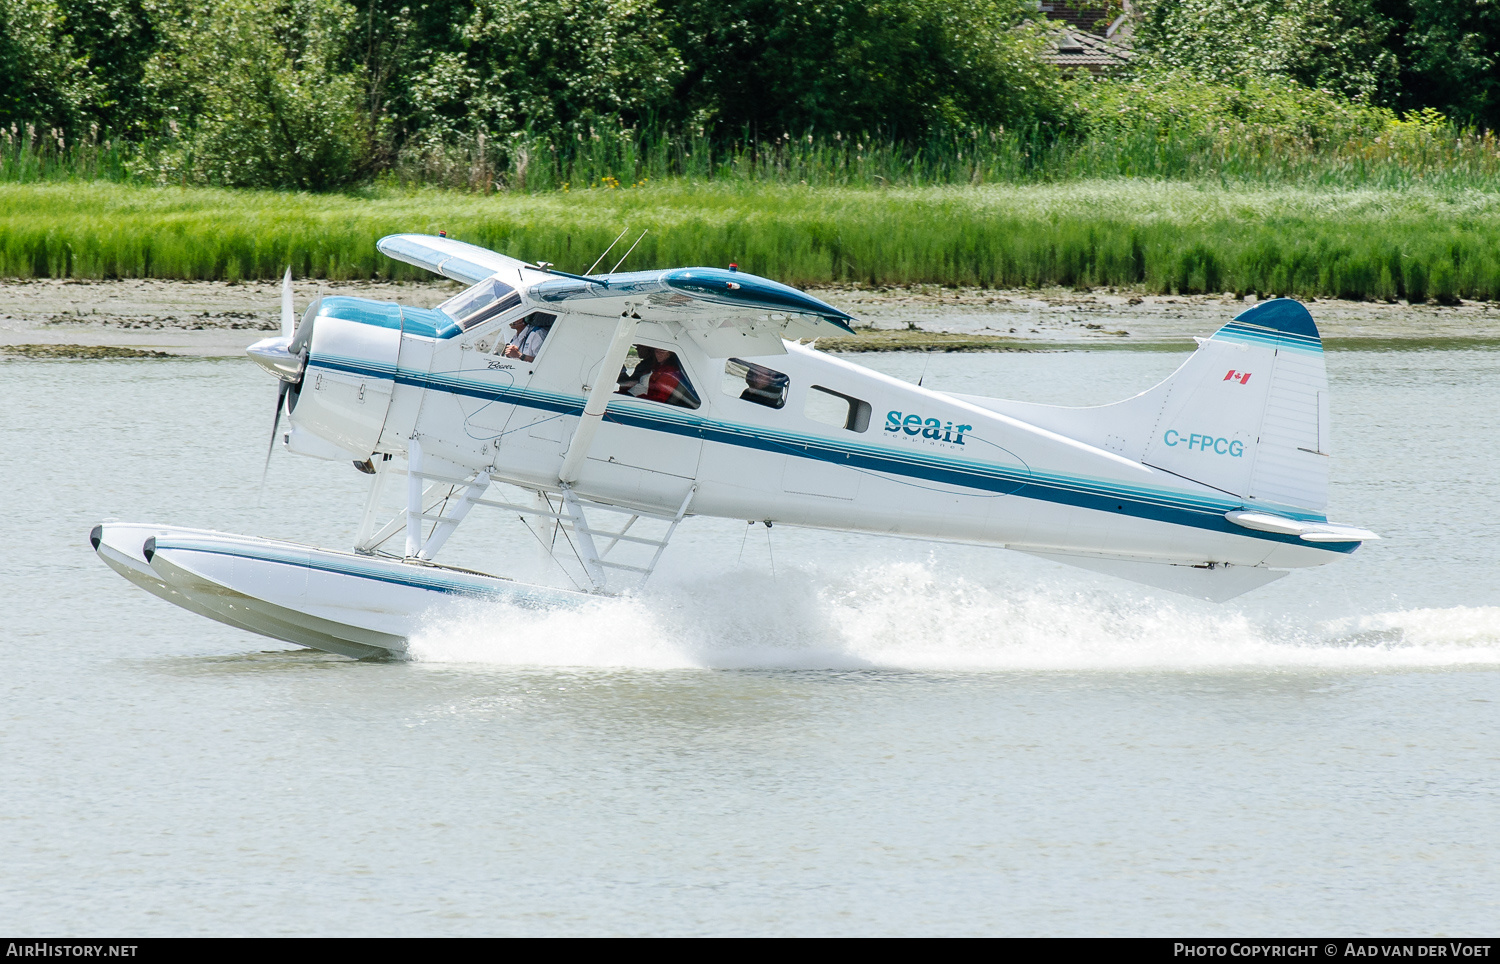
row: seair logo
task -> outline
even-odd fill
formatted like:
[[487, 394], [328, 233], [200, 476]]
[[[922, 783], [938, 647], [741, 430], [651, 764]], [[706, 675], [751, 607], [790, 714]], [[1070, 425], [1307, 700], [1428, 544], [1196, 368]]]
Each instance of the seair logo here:
[[965, 424], [955, 425], [951, 422], [945, 423], [935, 418], [924, 419], [916, 414], [903, 415], [901, 411], [889, 411], [886, 417], [885, 432], [902, 433], [909, 436], [919, 436], [928, 439], [964, 445], [964, 432], [972, 431], [973, 426]]
[[1163, 437], [1164, 443], [1172, 448], [1185, 443], [1190, 450], [1213, 453], [1238, 458], [1244, 456], [1244, 445], [1242, 441], [1207, 435], [1194, 434], [1186, 436], [1181, 435], [1175, 430], [1167, 430]]
[[1237, 381], [1242, 385], [1247, 384], [1252, 374], [1247, 372], [1242, 373], [1232, 369], [1230, 369], [1222, 381]]

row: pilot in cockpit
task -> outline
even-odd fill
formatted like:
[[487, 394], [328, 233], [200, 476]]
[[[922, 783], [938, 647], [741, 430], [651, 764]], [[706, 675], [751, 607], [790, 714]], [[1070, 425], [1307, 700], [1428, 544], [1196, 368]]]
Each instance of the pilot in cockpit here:
[[538, 354], [555, 318], [553, 315], [541, 312], [533, 312], [532, 314], [518, 318], [511, 323], [510, 327], [514, 332], [502, 351], [503, 357], [516, 358], [525, 362], [532, 362]]

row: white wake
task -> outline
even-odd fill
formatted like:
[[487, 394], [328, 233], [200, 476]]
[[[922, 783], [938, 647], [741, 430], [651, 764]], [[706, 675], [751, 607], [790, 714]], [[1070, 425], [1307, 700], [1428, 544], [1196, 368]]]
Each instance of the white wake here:
[[1500, 664], [1500, 607], [1412, 609], [1296, 626], [1261, 624], [1244, 615], [1165, 597], [1028, 586], [989, 586], [938, 573], [926, 565], [910, 563], [875, 567], [837, 581], [805, 569], [774, 581], [769, 575], [738, 572], [632, 597], [591, 599], [578, 609], [535, 611], [498, 603], [466, 603], [433, 618], [409, 644], [415, 661], [498, 665], [638, 668], [899, 669], [935, 671], [1269, 668], [1276, 667], [1383, 668]]

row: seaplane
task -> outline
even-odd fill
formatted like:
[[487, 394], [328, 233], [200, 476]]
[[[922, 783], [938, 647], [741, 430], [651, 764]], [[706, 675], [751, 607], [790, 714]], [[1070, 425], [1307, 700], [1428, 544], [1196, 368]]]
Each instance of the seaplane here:
[[[318, 298], [297, 319], [289, 271], [283, 287], [281, 333], [249, 346], [248, 356], [279, 382], [271, 446], [372, 476], [353, 547], [330, 548], [168, 525], [108, 522], [93, 528], [89, 541], [103, 561], [136, 585], [187, 610], [253, 633], [353, 658], [399, 658], [426, 618], [457, 599], [495, 599], [526, 607], [578, 606], [601, 594], [640, 591], [683, 521], [707, 517], [1003, 548], [1212, 601], [1226, 601], [1299, 569], [1341, 560], [1378, 535], [1326, 519], [1330, 455], [1328, 390], [1321, 337], [1308, 309], [1290, 298], [1260, 301], [1199, 342], [1195, 352], [1165, 381], [1123, 401], [1096, 407], [1065, 407], [925, 389], [816, 349], [817, 338], [852, 334], [854, 317], [798, 289], [730, 267], [570, 273], [442, 236], [403, 234], [379, 240], [380, 253], [468, 286], [433, 310], [343, 296]], [[519, 521], [574, 579], [571, 588], [522, 581], [439, 562], [446, 541], [475, 511]]]

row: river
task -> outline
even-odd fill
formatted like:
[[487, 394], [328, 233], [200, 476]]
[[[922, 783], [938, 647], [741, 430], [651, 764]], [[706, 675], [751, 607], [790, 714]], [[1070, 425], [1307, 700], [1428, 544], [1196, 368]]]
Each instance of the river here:
[[[1297, 573], [1227, 605], [1205, 604], [1005, 552], [692, 519], [678, 534], [648, 595], [547, 615], [470, 605], [432, 619], [405, 662], [363, 663], [287, 647], [192, 616], [130, 586], [92, 555], [86, 533], [104, 517], [195, 525], [340, 546], [351, 541], [365, 480], [351, 469], [275, 453], [263, 497], [257, 494], [275, 387], [243, 360], [0, 362], [9, 506], [0, 621], [0, 930], [31, 935], [644, 934], [1428, 935], [1489, 933], [1500, 918], [1500, 477], [1500, 367], [1496, 351], [1331, 352], [1334, 446], [1331, 517], [1384, 535], [1342, 563]], [[1117, 400], [1160, 380], [1183, 358], [1172, 352], [1081, 351], [1031, 354], [845, 356], [931, 387], [1073, 404]], [[457, 558], [524, 575], [537, 559], [515, 528], [472, 525], [453, 541]]]

